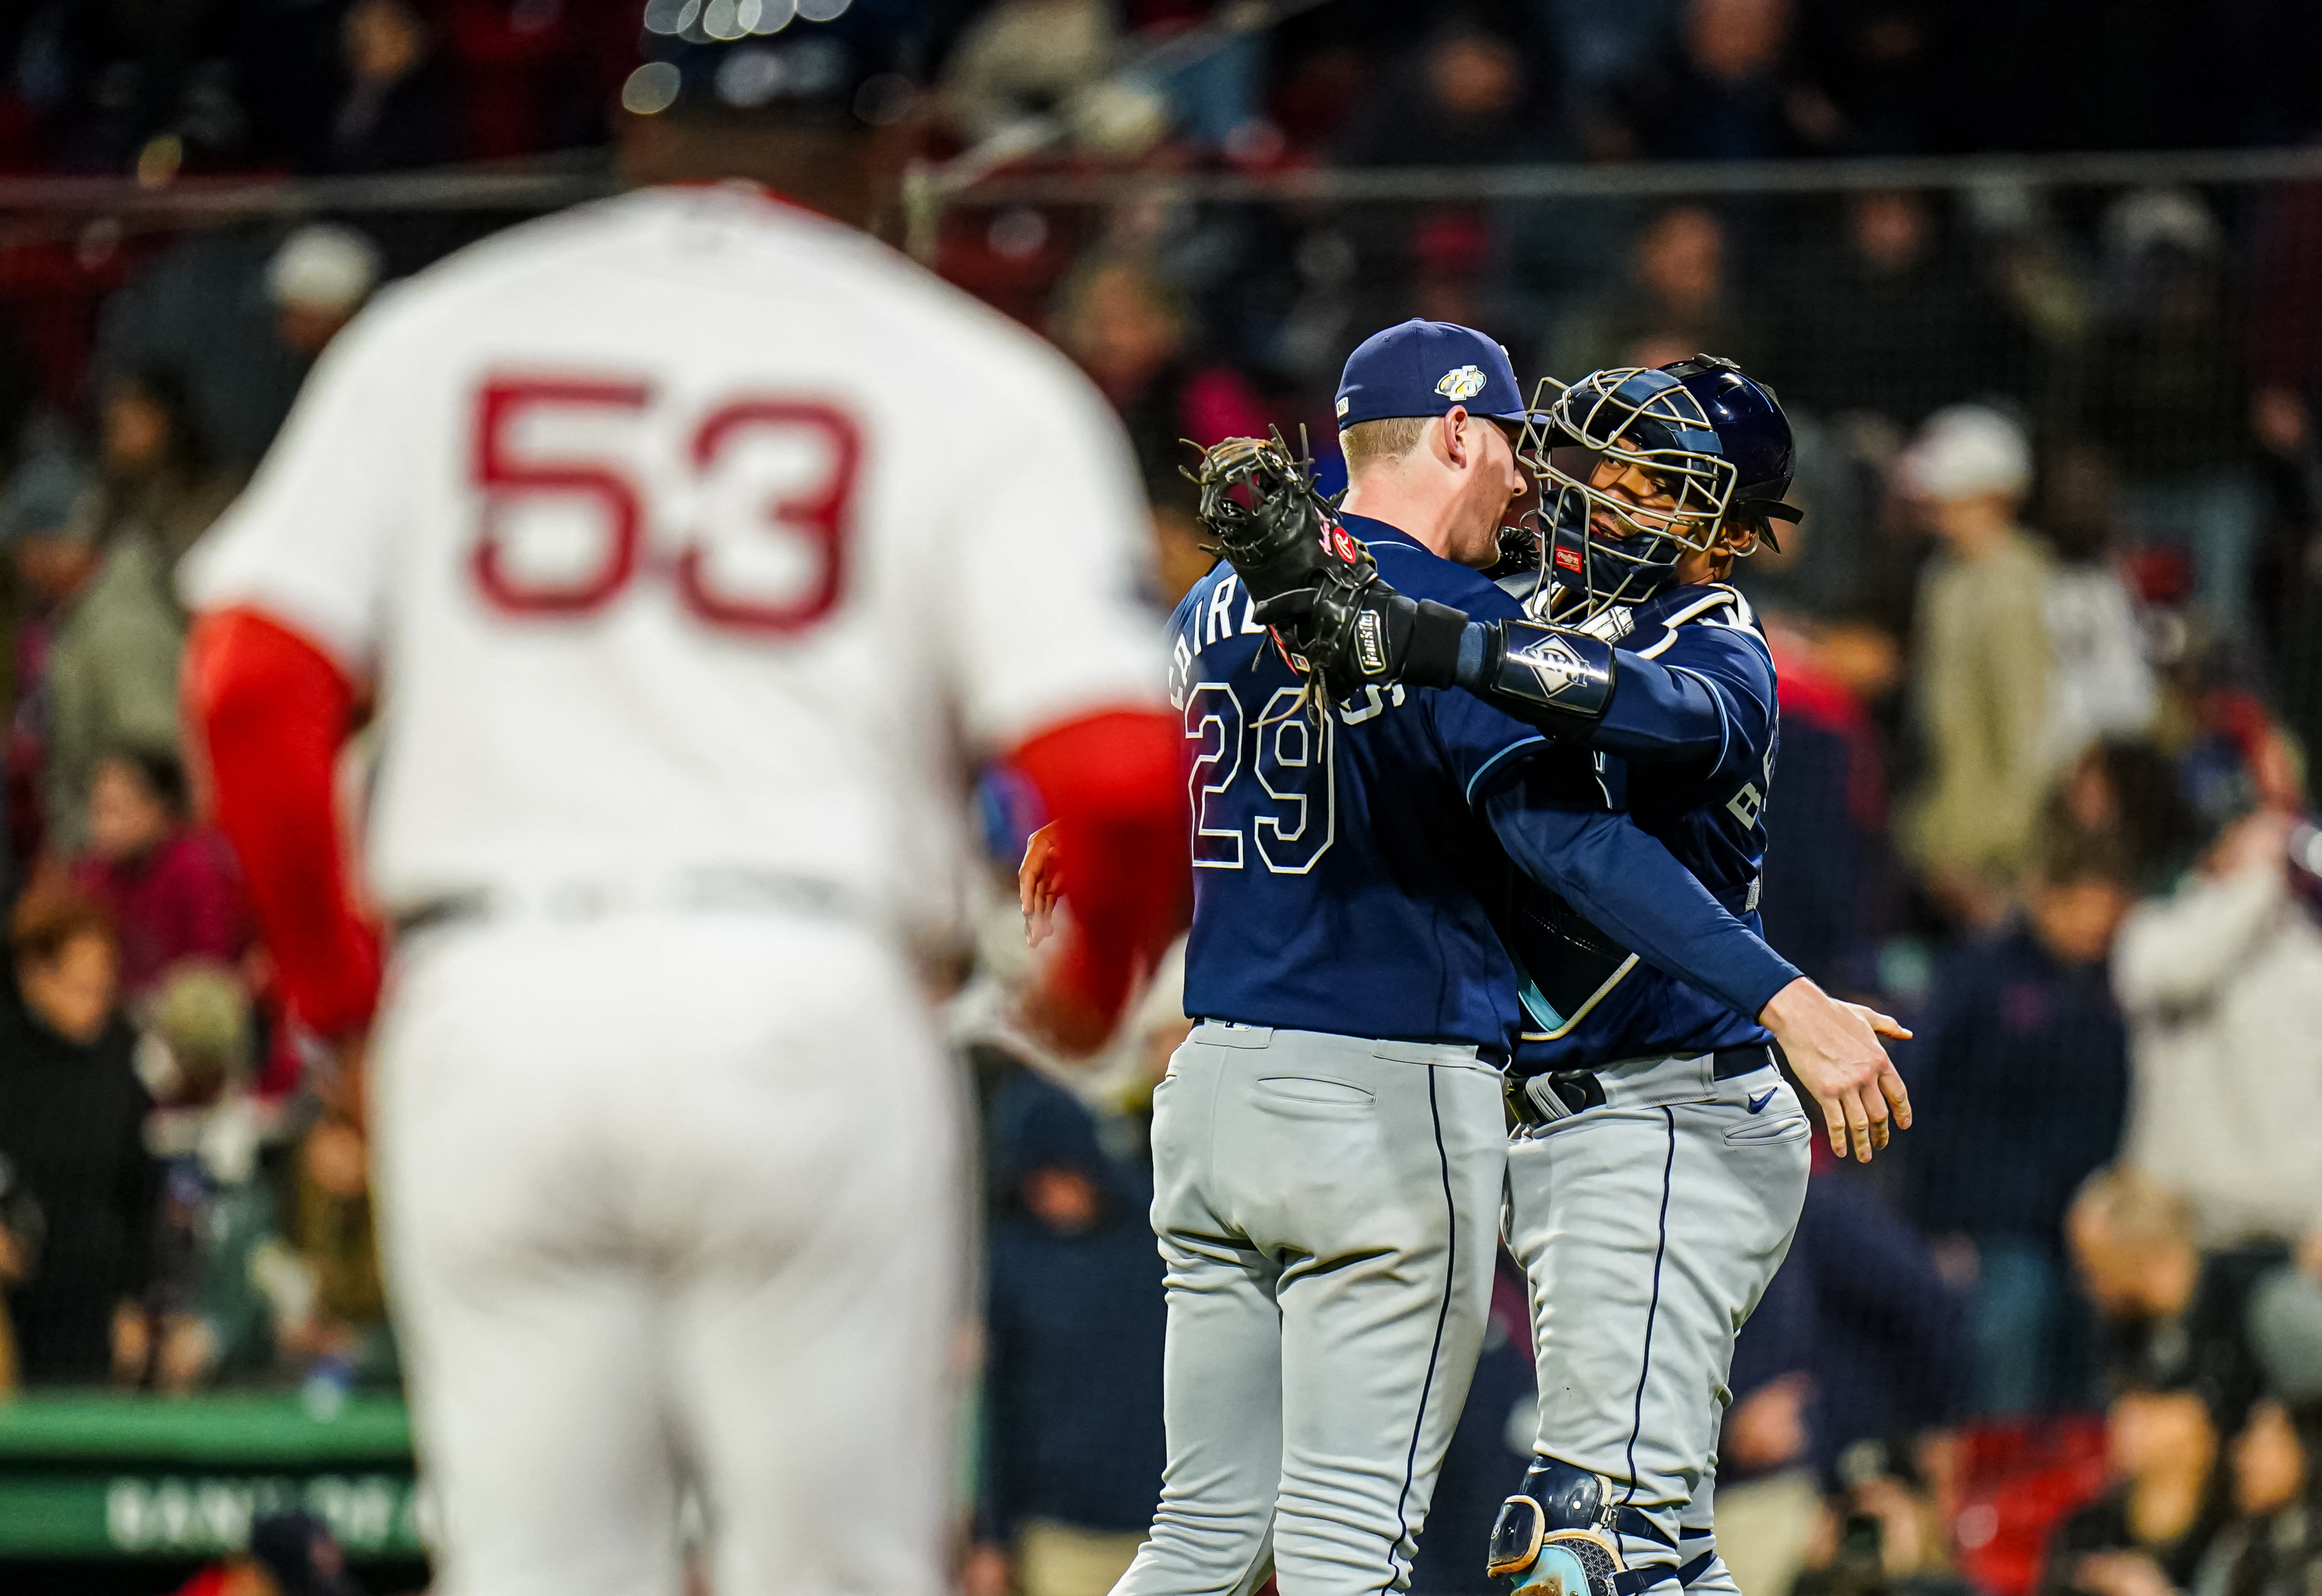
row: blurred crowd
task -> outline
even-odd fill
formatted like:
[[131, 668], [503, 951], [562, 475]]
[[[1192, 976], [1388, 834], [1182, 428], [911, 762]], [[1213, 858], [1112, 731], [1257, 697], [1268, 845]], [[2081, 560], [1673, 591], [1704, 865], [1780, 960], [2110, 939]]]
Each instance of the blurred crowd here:
[[[1747, 1595], [2317, 1596], [2322, 1581], [2322, 876], [2308, 763], [2322, 719], [2322, 185], [2059, 187], [2024, 182], [1825, 196], [1535, 201], [963, 203], [943, 218], [937, 269], [1056, 341], [1123, 418], [1151, 497], [1156, 620], [1205, 570], [1183, 443], [1306, 424], [1330, 479], [1330, 384], [1355, 341], [1411, 314], [1461, 320], [1499, 335], [1527, 376], [1724, 353], [1778, 388], [1799, 428], [1801, 525], [1741, 570], [1779, 661], [1784, 728], [1762, 907], [1770, 940], [1825, 986], [1903, 1014], [1917, 1126], [1868, 1172], [1818, 1166], [1793, 1254], [1741, 1341], [1723, 1450], [1720, 1541]], [[0, 226], [0, 608], [11, 974], [0, 997], [0, 1361], [7, 1386], [296, 1387], [318, 1411], [396, 1372], [370, 1232], [361, 1109], [279, 1008], [231, 852], [204, 826], [176, 726], [183, 615], [169, 574], [261, 457], [314, 360], [379, 286], [510, 217], [420, 211], [153, 233]], [[1029, 165], [1053, 171], [1489, 165], [2303, 142], [2322, 128], [2322, 10], [2281, 0], [2109, 6], [2102, 32], [2055, 0], [1513, 0], [1479, 6], [1339, 0], [1200, 57], [1147, 53], [1217, 18], [1202, 0], [960, 0], [942, 14], [937, 142], [955, 150], [1040, 116], [1060, 133]], [[1149, 1088], [1185, 1026], [1166, 971], [1096, 1070], [1067, 1073], [1006, 1025], [1004, 993], [1027, 958], [1009, 879], [1035, 815], [1003, 773], [980, 789], [995, 904], [953, 1016], [986, 1117], [985, 1338], [969, 1596], [1097, 1596], [1124, 1565], [1149, 1517], [1160, 1468], [1161, 1269], [1146, 1223]], [[59, 0], [0, 16], [0, 173], [371, 173], [594, 146], [636, 55], [637, 27], [697, 28], [716, 8], [621, 0]], [[1477, 1592], [1484, 1533], [1531, 1445], [1529, 1314], [1511, 1272], [1420, 1559], [1421, 1591]]]

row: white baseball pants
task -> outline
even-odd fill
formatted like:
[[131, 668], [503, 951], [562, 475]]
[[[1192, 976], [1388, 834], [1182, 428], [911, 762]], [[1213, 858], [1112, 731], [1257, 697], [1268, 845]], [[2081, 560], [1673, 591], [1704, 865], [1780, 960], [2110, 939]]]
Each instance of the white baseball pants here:
[[1622, 1540], [1629, 1564], [1686, 1568], [1696, 1591], [1732, 1586], [1709, 1542], [1716, 1449], [1735, 1337], [1787, 1254], [1803, 1204], [1813, 1126], [1774, 1067], [1717, 1081], [1707, 1055], [1632, 1062], [1599, 1072], [1607, 1101], [1542, 1128], [1519, 1132], [1509, 1145], [1507, 1239], [1530, 1283], [1540, 1400], [1536, 1452], [1611, 1479], [1615, 1500], [1636, 1510]]
[[1167, 1269], [1165, 1404], [1169, 1454], [1153, 1531], [1113, 1596], [1247, 1596], [1272, 1564], [1282, 1596], [1350, 1596], [1406, 1588], [1412, 1550], [1476, 1365], [1488, 1309], [1505, 1148], [1501, 1076], [1466, 1048], [1215, 1024], [1202, 1024], [1175, 1054], [1155, 1098], [1153, 1222]]
[[435, 1589], [444, 1596], [669, 1596], [680, 1588], [676, 1504], [683, 1485], [698, 1487], [708, 1509], [718, 1596], [935, 1596], [946, 1586], [953, 1337], [959, 1325], [965, 1208], [956, 1082], [902, 960], [870, 934], [846, 924], [772, 913], [635, 912], [562, 923], [536, 916], [422, 931], [399, 953], [371, 1066], [371, 1107], [381, 1239], [423, 1472], [442, 1509]]

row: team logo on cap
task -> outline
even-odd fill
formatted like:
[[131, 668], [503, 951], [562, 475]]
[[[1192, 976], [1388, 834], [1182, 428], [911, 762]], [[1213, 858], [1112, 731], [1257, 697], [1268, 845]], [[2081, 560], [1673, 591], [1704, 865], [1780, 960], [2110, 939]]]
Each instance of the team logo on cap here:
[[1487, 378], [1476, 365], [1469, 364], [1456, 368], [1445, 374], [1436, 386], [1435, 392], [1456, 402], [1465, 401], [1480, 393], [1486, 385]]

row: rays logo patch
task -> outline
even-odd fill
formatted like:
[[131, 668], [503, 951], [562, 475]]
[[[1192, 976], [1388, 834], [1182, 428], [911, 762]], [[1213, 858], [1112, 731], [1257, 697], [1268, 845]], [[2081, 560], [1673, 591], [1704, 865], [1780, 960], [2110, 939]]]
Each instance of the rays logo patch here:
[[[1552, 634], [1536, 639], [1519, 650], [1512, 650], [1507, 657], [1511, 665], [1519, 663], [1531, 667], [1543, 698], [1551, 702], [1592, 674], [1567, 642]], [[1366, 611], [1363, 617], [1367, 619], [1376, 612]]]
[[1469, 364], [1452, 369], [1440, 378], [1435, 388], [1437, 394], [1457, 402], [1462, 402], [1474, 397], [1482, 391], [1488, 379], [1476, 365]]

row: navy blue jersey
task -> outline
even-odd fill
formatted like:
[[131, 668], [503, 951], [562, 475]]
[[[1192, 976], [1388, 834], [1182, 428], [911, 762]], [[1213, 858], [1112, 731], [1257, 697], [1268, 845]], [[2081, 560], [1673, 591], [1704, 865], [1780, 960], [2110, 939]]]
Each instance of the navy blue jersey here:
[[[1570, 802], [1626, 811], [1641, 830], [1660, 842], [1728, 910], [1757, 932], [1758, 882], [1765, 850], [1764, 819], [1779, 734], [1772, 658], [1746, 600], [1728, 586], [1706, 585], [1668, 589], [1626, 613], [1619, 686], [1590, 748], [1566, 743], [1531, 762], [1528, 779]], [[1511, 937], [1521, 969], [1526, 1021], [1514, 1068], [1521, 1073], [1586, 1067], [1661, 1053], [1691, 1053], [1769, 1040], [1756, 1022], [1631, 953], [1556, 894], [1525, 888]]]
[[[1517, 1026], [1516, 977], [1497, 928], [1513, 900], [1514, 871], [1468, 795], [1496, 764], [1544, 746], [1538, 733], [1461, 691], [1393, 686], [1331, 707], [1320, 720], [1301, 700], [1301, 681], [1250, 614], [1251, 600], [1230, 565], [1221, 563], [1190, 590], [1172, 618], [1171, 697], [1194, 747], [1193, 771], [1194, 912], [1186, 960], [1185, 1011], [1191, 1017], [1353, 1035], [1471, 1044], [1505, 1057]], [[1368, 543], [1388, 582], [1410, 596], [1495, 614], [1517, 614], [1513, 601], [1479, 574], [1431, 553], [1384, 523], [1349, 515], [1346, 529]]]
[[[1172, 695], [1195, 751], [1191, 776], [1195, 907], [1187, 958], [1185, 1011], [1191, 1017], [1363, 1036], [1453, 1041], [1506, 1056], [1520, 1024], [1519, 975], [1506, 947], [1520, 900], [1513, 859], [1644, 955], [1751, 1014], [1796, 974], [1733, 918], [1654, 840], [1609, 801], [1554, 792], [1524, 774], [1551, 745], [1535, 731], [1457, 689], [1372, 689], [1316, 717], [1230, 568], [1220, 566], [1194, 586], [1173, 617]], [[1475, 572], [1432, 554], [1384, 522], [1345, 516], [1397, 590], [1489, 617], [1521, 615], [1516, 601]]]

